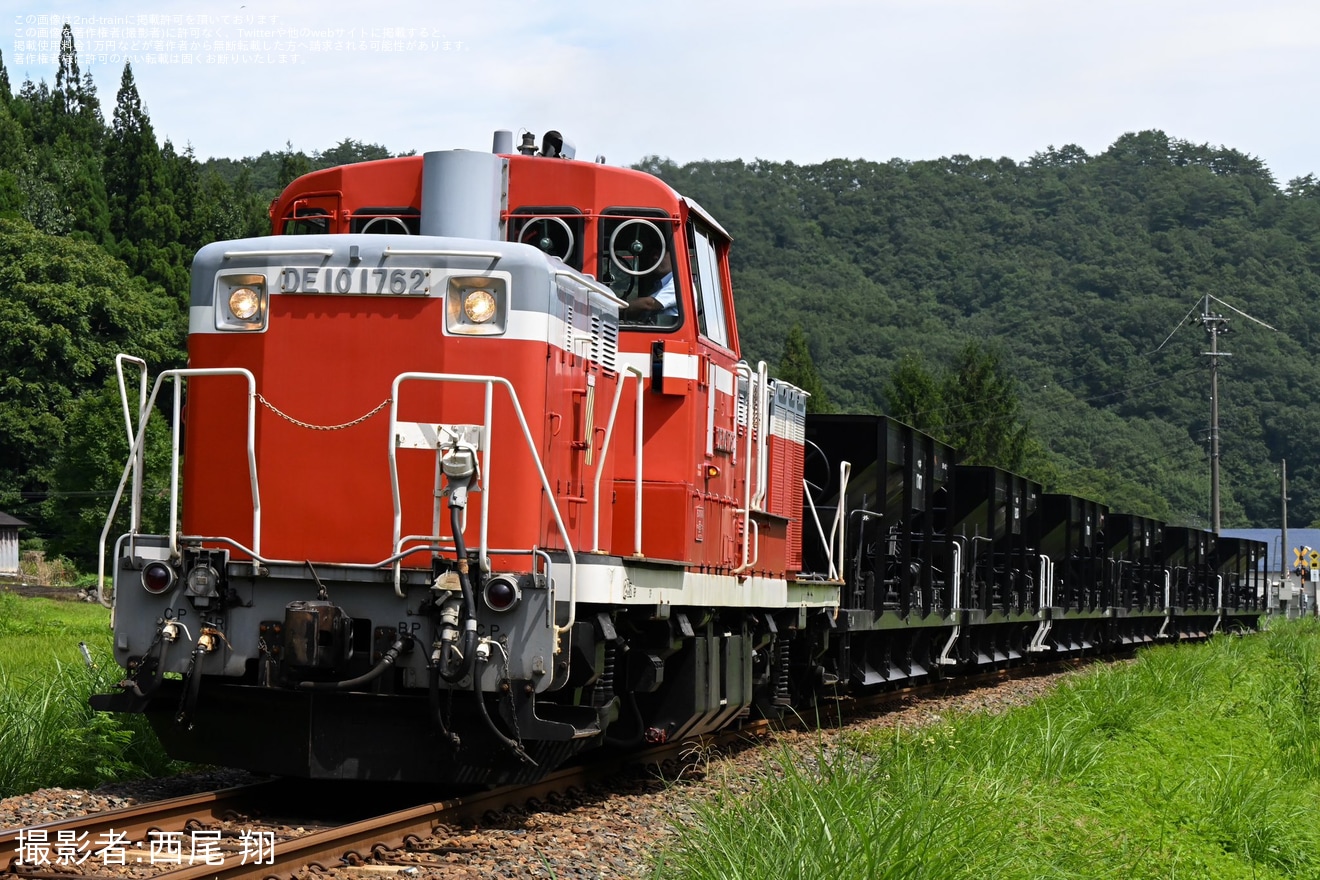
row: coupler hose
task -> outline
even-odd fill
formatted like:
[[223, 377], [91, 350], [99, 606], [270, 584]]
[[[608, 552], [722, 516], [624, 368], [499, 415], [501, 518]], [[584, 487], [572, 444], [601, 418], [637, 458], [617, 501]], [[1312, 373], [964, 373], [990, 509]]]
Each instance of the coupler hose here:
[[471, 673], [478, 640], [476, 599], [469, 575], [469, 562], [462, 532], [462, 507], [450, 503], [451, 527], [454, 536], [457, 567], [466, 616], [463, 622], [462, 643], [461, 649], [455, 646], [453, 640], [449, 640], [442, 650], [440, 669], [441, 677], [450, 684], [455, 684]]
[[396, 638], [390, 648], [386, 650], [379, 661], [366, 673], [351, 679], [327, 682], [305, 681], [299, 683], [298, 688], [306, 690], [339, 691], [350, 690], [374, 681], [393, 665], [401, 654], [411, 651], [414, 641], [410, 636]]

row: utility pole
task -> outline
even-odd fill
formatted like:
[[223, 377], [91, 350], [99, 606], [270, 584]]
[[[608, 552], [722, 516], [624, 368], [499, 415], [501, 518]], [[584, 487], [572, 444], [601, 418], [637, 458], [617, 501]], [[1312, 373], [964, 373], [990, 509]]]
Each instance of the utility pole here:
[[1210, 358], [1211, 380], [1211, 423], [1210, 430], [1211, 452], [1211, 514], [1213, 531], [1218, 533], [1220, 529], [1220, 443], [1218, 387], [1218, 371], [1220, 358], [1232, 355], [1218, 350], [1218, 337], [1228, 331], [1228, 319], [1221, 314], [1211, 312], [1211, 300], [1226, 307], [1241, 316], [1272, 331], [1277, 329], [1209, 293], [1205, 295], [1201, 321], [1210, 335], [1210, 351], [1203, 353]]
[[1220, 530], [1220, 447], [1217, 376], [1220, 357], [1230, 357], [1230, 353], [1218, 351], [1218, 336], [1226, 332], [1228, 319], [1217, 313], [1212, 314], [1210, 310], [1211, 296], [1207, 294], [1204, 300], [1203, 314], [1201, 320], [1210, 336], [1210, 351], [1205, 353], [1210, 357], [1211, 387], [1211, 422], [1210, 431], [1211, 453], [1211, 502], [1212, 530], [1217, 534]]
[[1281, 583], [1287, 580], [1287, 563], [1286, 554], [1289, 547], [1288, 543], [1287, 492], [1287, 480], [1286, 459], [1282, 459], [1281, 500], [1281, 520], [1282, 524], [1280, 561]]

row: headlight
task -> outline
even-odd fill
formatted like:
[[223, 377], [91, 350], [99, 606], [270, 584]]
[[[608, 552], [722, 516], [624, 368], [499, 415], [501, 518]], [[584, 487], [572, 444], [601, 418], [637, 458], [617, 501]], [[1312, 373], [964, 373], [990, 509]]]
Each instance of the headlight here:
[[236, 317], [243, 320], [248, 320], [258, 313], [260, 305], [260, 295], [250, 287], [241, 287], [230, 294], [229, 303], [230, 311]]
[[243, 273], [239, 274], [221, 274], [217, 276], [215, 284], [216, 329], [224, 331], [260, 331], [266, 328], [268, 290], [265, 275]]
[[464, 312], [468, 319], [477, 324], [484, 324], [494, 318], [496, 311], [496, 304], [494, 296], [488, 291], [483, 289], [475, 289], [466, 292], [464, 296], [463, 305]]
[[504, 334], [509, 308], [509, 279], [504, 273], [478, 276], [452, 276], [446, 282], [446, 331], [451, 334], [491, 336]]

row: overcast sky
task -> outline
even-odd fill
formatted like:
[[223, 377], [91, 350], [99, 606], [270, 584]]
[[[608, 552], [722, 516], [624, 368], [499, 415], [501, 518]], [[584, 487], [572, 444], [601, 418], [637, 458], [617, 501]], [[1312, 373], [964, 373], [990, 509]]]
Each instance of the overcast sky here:
[[626, 165], [652, 153], [675, 160], [754, 158], [812, 163], [832, 158], [924, 159], [955, 154], [1023, 160], [1051, 145], [1075, 144], [1099, 153], [1125, 132], [1156, 128], [1183, 140], [1227, 146], [1263, 159], [1280, 183], [1320, 169], [1320, 117], [1313, 92], [1320, 80], [1320, 4], [1312, 0], [829, 0], [675, 0], [667, 3], [567, 0], [456, 3], [421, 0], [274, 0], [167, 2], [159, 0], [0, 0], [6, 29], [0, 48], [15, 90], [25, 79], [54, 81], [61, 20], [72, 20], [82, 69], [92, 71], [108, 121], [127, 58], [159, 138], [192, 145], [198, 157], [243, 157], [291, 145], [310, 153], [351, 137], [397, 151], [489, 147], [493, 129], [560, 130], [577, 145], [579, 157]]

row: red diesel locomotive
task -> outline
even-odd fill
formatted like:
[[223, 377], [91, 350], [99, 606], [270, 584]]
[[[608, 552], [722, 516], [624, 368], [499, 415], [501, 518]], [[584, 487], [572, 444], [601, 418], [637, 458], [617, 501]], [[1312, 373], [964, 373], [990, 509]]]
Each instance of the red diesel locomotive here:
[[[514, 148], [510, 132], [497, 132], [493, 152], [445, 151], [326, 169], [295, 180], [271, 207], [274, 236], [207, 245], [192, 267], [188, 369], [162, 372], [149, 396], [144, 363], [125, 479], [134, 526], [113, 545], [115, 653], [128, 673], [118, 693], [92, 698], [98, 709], [146, 712], [174, 756], [286, 775], [490, 784], [534, 778], [587, 747], [635, 745], [712, 732], [754, 712], [770, 716], [814, 697], [1035, 655], [1208, 632], [1227, 621], [1248, 622], [1261, 593], [1254, 546], [1218, 562], [1205, 552], [1175, 570], [1158, 558], [1158, 522], [1110, 557], [1102, 539], [1105, 509], [1089, 502], [1050, 503], [1035, 484], [987, 468], [968, 472], [959, 498], [950, 449], [882, 417], [830, 417], [811, 427], [815, 474], [803, 474], [808, 435], [804, 392], [741, 360], [728, 265], [729, 234], [697, 204], [646, 173], [578, 160], [558, 132]], [[137, 526], [144, 420], [166, 386], [173, 395], [175, 462], [170, 533], [146, 536]]]

